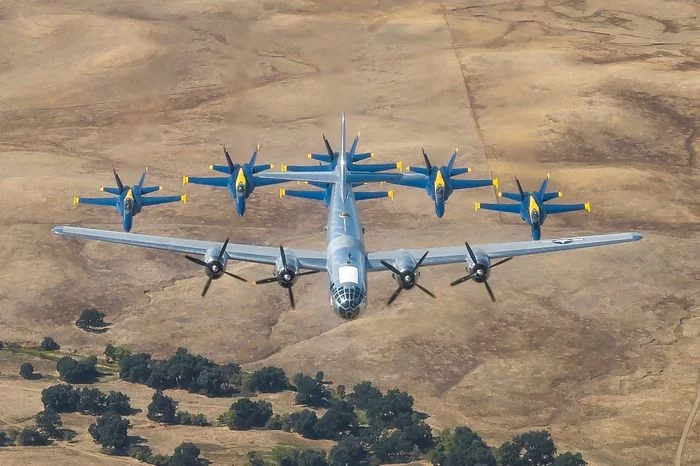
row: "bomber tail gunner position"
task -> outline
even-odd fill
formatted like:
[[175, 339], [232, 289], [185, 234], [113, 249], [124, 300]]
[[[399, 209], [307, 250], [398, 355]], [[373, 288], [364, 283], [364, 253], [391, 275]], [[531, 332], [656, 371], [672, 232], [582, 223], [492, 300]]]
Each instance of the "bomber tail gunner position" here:
[[183, 176], [183, 185], [188, 183], [226, 188], [236, 203], [236, 211], [239, 216], [243, 216], [246, 208], [246, 201], [253, 192], [256, 187], [280, 183], [284, 182], [271, 179], [260, 179], [256, 174], [274, 167], [270, 164], [255, 165], [260, 148], [259, 144], [253, 153], [248, 163], [240, 164], [233, 162], [230, 155], [224, 145], [223, 149], [227, 165], [209, 165], [210, 170], [226, 174], [228, 176], [216, 177], [195, 177]]
[[550, 214], [555, 214], [585, 210], [590, 213], [591, 207], [589, 202], [578, 204], [546, 204], [546, 202], [562, 196], [562, 192], [546, 192], [550, 177], [549, 173], [546, 179], [542, 182], [538, 191], [528, 192], [524, 192], [518, 179], [515, 176], [515, 180], [519, 193], [499, 192], [498, 196], [518, 202], [518, 204], [501, 204], [483, 203], [475, 202], [475, 211], [482, 209], [503, 212], [520, 214], [522, 220], [530, 225], [533, 240], [539, 240], [541, 237], [541, 228], [546, 218]]
[[148, 206], [182, 201], [184, 202], [188, 201], [186, 195], [167, 196], [155, 197], [147, 197], [145, 195], [161, 190], [162, 186], [143, 186], [148, 170], [147, 166], [138, 184], [134, 186], [124, 185], [114, 168], [113, 172], [117, 187], [101, 187], [100, 191], [115, 195], [114, 197], [102, 198], [88, 198], [76, 196], [73, 197], [73, 205], [82, 204], [109, 206], [115, 207], [122, 217], [122, 224], [124, 232], [129, 232], [133, 224], [133, 217], [139, 213], [144, 206]]
[[308, 172], [261, 173], [260, 178], [281, 181], [300, 181], [331, 185], [328, 219], [327, 247], [325, 251], [225, 243], [168, 237], [152, 236], [65, 226], [57, 226], [52, 229], [55, 234], [203, 256], [203, 260], [196, 263], [206, 266], [209, 279], [206, 286], [226, 273], [227, 260], [233, 260], [273, 265], [274, 276], [256, 283], [276, 282], [290, 291], [299, 276], [324, 271], [330, 276], [330, 307], [343, 319], [354, 319], [367, 307], [367, 272], [391, 271], [399, 287], [392, 295], [390, 302], [403, 290], [418, 288], [429, 294], [435, 296], [418, 284], [418, 267], [424, 267], [458, 263], [465, 264], [467, 276], [454, 281], [455, 285], [469, 280], [486, 285], [490, 295], [495, 300], [487, 282], [491, 269], [512, 257], [622, 243], [640, 240], [643, 236], [633, 232], [563, 238], [552, 240], [512, 242], [464, 246], [433, 247], [366, 252], [361, 225], [355, 203], [353, 184], [376, 182], [398, 182], [406, 175], [395, 173], [357, 173], [345, 163], [345, 116], [341, 120], [341, 145], [338, 162], [334, 171]]

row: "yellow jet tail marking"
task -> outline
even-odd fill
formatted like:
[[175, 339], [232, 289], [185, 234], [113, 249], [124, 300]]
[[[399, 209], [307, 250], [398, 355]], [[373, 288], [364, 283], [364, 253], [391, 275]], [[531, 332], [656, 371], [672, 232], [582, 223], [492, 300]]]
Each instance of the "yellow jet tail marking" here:
[[73, 198], [73, 207], [74, 207], [78, 204], [80, 199], [79, 196], [74, 195]]
[[480, 207], [480, 202], [475, 201], [474, 203], [475, 211], [475, 212], [479, 210], [481, 206]]
[[181, 200], [183, 203], [187, 203], [187, 194], [182, 194], [181, 196]]
[[584, 205], [585, 209], [588, 213], [591, 213], [591, 207], [590, 202], [586, 202]]
[[286, 193], [286, 192], [285, 188], [279, 188], [279, 197], [281, 198], [285, 197]]
[[394, 200], [394, 190], [392, 189], [387, 192], [388, 197], [392, 200]]
[[182, 180], [182, 184], [183, 186], [189, 183], [189, 177], [185, 175], [183, 175]]

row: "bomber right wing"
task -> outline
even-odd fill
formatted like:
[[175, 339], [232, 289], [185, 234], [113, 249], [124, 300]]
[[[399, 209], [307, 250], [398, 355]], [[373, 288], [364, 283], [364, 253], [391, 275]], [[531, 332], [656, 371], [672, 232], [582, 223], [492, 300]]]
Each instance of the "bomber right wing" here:
[[[484, 254], [490, 259], [504, 258], [527, 255], [562, 251], [637, 241], [642, 239], [642, 234], [633, 232], [598, 235], [565, 237], [545, 240], [496, 243], [471, 246], [477, 254]], [[367, 254], [368, 271], [375, 271], [386, 270], [381, 261], [390, 262], [404, 258], [407, 253], [417, 262], [425, 252], [430, 251], [420, 266], [442, 265], [456, 263], [466, 263], [468, 259], [468, 252], [464, 245], [459, 246], [439, 247], [427, 247], [419, 249], [401, 249], [371, 252]]]

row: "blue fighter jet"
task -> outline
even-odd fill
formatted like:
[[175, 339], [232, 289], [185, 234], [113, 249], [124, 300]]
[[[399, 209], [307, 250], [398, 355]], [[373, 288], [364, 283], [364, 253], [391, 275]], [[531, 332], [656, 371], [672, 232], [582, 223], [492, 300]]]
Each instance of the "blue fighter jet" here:
[[[319, 161], [319, 165], [315, 166], [295, 165], [282, 164], [281, 168], [281, 172], [333, 172], [336, 168], [339, 158], [339, 153], [334, 151], [325, 135], [322, 135], [327, 154], [313, 153], [307, 154], [307, 158]], [[402, 170], [402, 163], [358, 164], [359, 162], [375, 156], [373, 152], [357, 153], [357, 147], [359, 143], [359, 132], [352, 142], [350, 150], [346, 152], [345, 160], [347, 169], [357, 172], [378, 172], [396, 169]]]
[[227, 165], [210, 165], [208, 169], [226, 174], [229, 176], [219, 177], [195, 177], [183, 176], [183, 185], [189, 183], [227, 188], [236, 203], [236, 211], [239, 216], [243, 216], [246, 208], [246, 201], [253, 192], [257, 186], [262, 186], [283, 183], [284, 181], [269, 179], [262, 179], [256, 176], [257, 173], [273, 168], [272, 164], [255, 165], [256, 159], [260, 149], [259, 144], [253, 153], [249, 162], [241, 165], [233, 162], [230, 155], [224, 145], [223, 149]]
[[454, 190], [466, 189], [493, 185], [498, 189], [498, 179], [470, 180], [452, 178], [453, 176], [469, 173], [472, 169], [454, 167], [458, 151], [456, 148], [452, 154], [447, 166], [434, 167], [423, 149], [421, 150], [426, 167], [417, 167], [407, 166], [406, 170], [414, 173], [417, 175], [406, 175], [396, 181], [389, 181], [389, 183], [418, 188], [423, 188], [434, 202], [436, 216], [442, 218], [445, 212], [445, 204]]
[[143, 186], [148, 170], [147, 166], [138, 184], [134, 186], [124, 185], [121, 180], [115, 169], [113, 171], [117, 187], [101, 187], [100, 191], [112, 194], [115, 197], [99, 198], [88, 198], [76, 196], [73, 197], [73, 208], [78, 204], [85, 204], [115, 207], [122, 217], [123, 231], [128, 232], [132, 229], [133, 217], [139, 213], [144, 206], [148, 206], [182, 201], [183, 203], [187, 201], [186, 194], [180, 195], [157, 197], [144, 197], [148, 194], [161, 190], [162, 186]]
[[585, 210], [590, 213], [591, 209], [590, 203], [586, 202], [581, 204], [546, 204], [546, 202], [562, 196], [562, 192], [546, 192], [550, 177], [549, 173], [546, 178], [542, 183], [538, 191], [528, 192], [524, 192], [519, 181], [516, 176], [515, 181], [518, 189], [518, 193], [499, 192], [498, 196], [518, 202], [518, 204], [492, 204], [475, 202], [475, 211], [482, 209], [503, 212], [520, 214], [522, 220], [531, 225], [532, 238], [539, 241], [541, 237], [541, 227], [549, 214], [554, 214]]

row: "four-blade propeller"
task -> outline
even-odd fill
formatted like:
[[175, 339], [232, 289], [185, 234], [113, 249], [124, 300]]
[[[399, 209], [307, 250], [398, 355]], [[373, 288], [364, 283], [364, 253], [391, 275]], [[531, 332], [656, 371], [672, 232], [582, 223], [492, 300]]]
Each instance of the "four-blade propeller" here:
[[227, 237], [216, 260], [212, 261], [208, 263], [198, 258], [187, 255], [185, 255], [185, 258], [196, 264], [205, 267], [208, 278], [202, 291], [201, 296], [205, 296], [213, 280], [220, 278], [224, 274], [245, 282], [248, 281], [244, 278], [226, 271], [222, 260], [224, 257], [229, 240]]
[[512, 257], [504, 259], [489, 266], [479, 263], [470, 245], [465, 240], [465, 245], [473, 265], [471, 273], [450, 283], [451, 287], [457, 285], [472, 279], [479, 283], [484, 283], [491, 300], [495, 302], [496, 300], [491, 288], [487, 280], [488, 270], [494, 267], [502, 264], [512, 259]]
[[389, 270], [393, 272], [395, 276], [400, 283], [398, 287], [387, 302], [389, 306], [398, 296], [403, 289], [410, 289], [415, 286], [431, 297], [436, 298], [434, 294], [422, 286], [417, 281], [417, 270], [423, 262], [429, 253], [427, 250], [411, 270], [406, 270], [402, 272], [391, 264], [383, 260], [380, 263]]
[[280, 245], [280, 256], [282, 263], [282, 269], [275, 275], [276, 276], [254, 281], [253, 283], [257, 285], [260, 284], [265, 284], [277, 282], [283, 287], [287, 288], [292, 309], [295, 309], [295, 301], [292, 287], [294, 284], [296, 277], [315, 274], [321, 271], [317, 270], [307, 271], [299, 273], [292, 270], [288, 265], [287, 258], [282, 245]]

